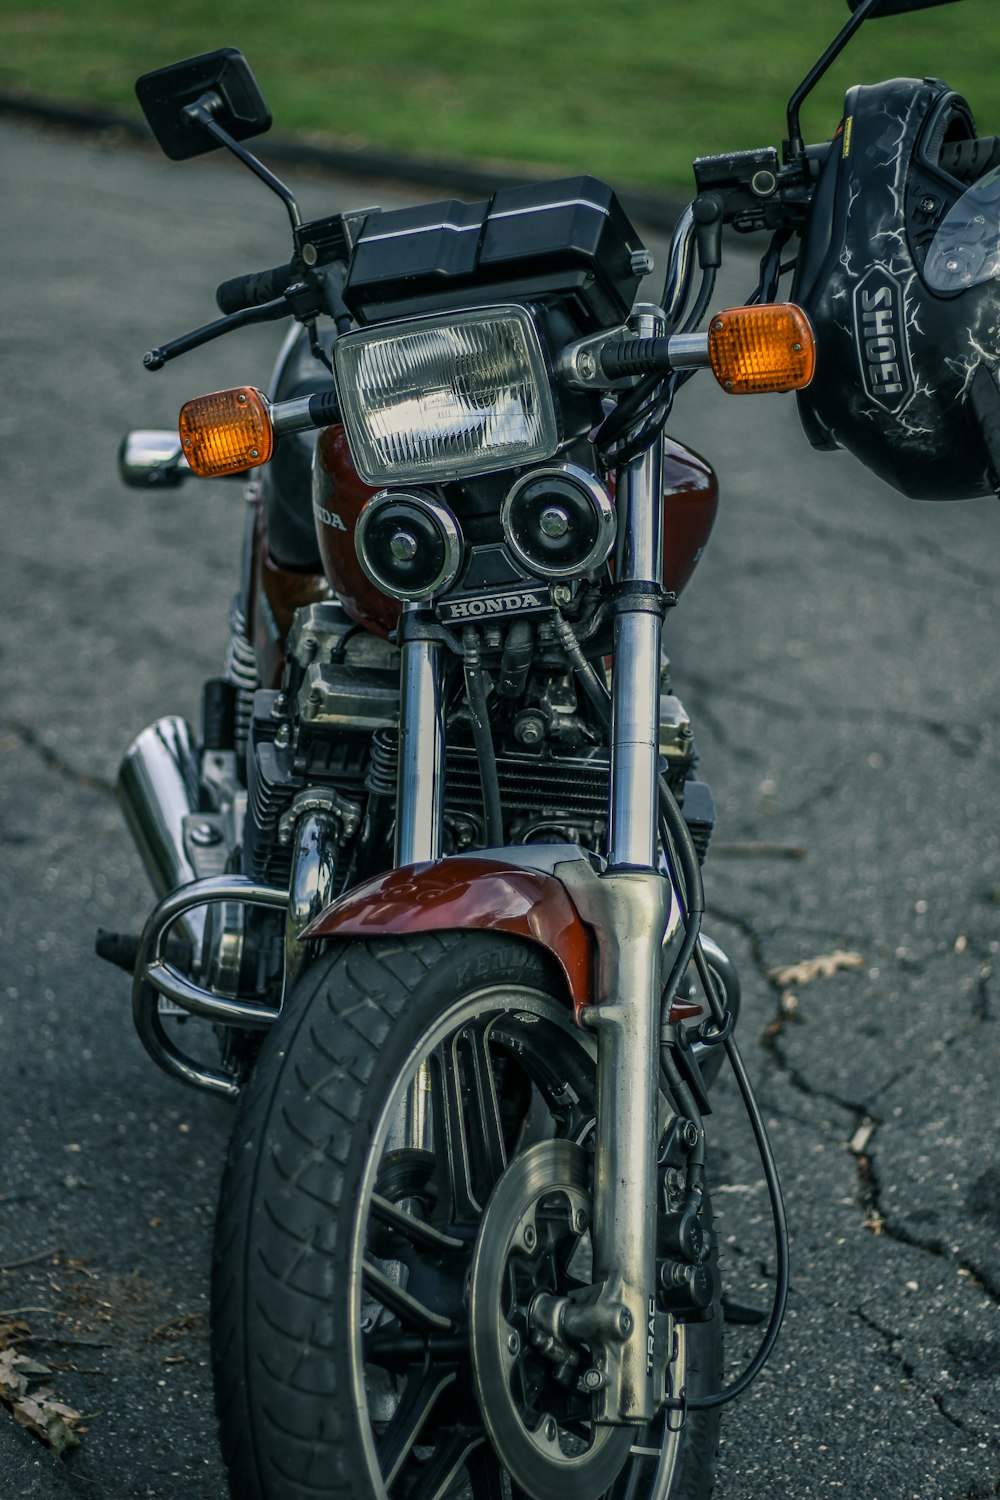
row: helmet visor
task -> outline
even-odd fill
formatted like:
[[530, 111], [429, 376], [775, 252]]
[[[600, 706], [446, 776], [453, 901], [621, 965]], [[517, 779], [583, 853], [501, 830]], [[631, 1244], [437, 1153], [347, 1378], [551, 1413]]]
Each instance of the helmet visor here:
[[941, 293], [952, 293], [972, 287], [1000, 275], [1000, 168], [995, 168], [974, 183], [953, 206], [935, 234], [924, 265], [924, 278], [930, 290]]

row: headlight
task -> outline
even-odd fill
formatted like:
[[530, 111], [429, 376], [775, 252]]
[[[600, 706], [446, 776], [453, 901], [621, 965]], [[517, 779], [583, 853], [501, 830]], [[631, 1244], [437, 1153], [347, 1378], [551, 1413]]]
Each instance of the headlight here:
[[361, 477], [371, 485], [444, 481], [513, 467], [551, 457], [558, 449], [559, 436], [554, 404], [538, 334], [528, 310], [514, 305], [420, 318], [343, 335], [335, 345], [337, 385], [352, 458]]

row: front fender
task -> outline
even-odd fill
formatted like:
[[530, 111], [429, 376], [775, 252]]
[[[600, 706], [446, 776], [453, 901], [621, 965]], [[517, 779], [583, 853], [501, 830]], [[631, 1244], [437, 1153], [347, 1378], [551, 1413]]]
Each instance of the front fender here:
[[[437, 861], [398, 868], [356, 886], [320, 913], [302, 933], [302, 941], [330, 937], [366, 937], [473, 928], [502, 932], [528, 940], [547, 950], [560, 966], [578, 1019], [582, 1009], [594, 1002], [596, 941], [593, 929], [583, 921], [563, 881], [548, 870], [519, 862], [534, 855], [540, 865], [550, 861], [552, 851], [533, 850], [514, 850], [483, 854], [451, 856]], [[575, 847], [570, 855], [574, 863], [584, 857]]]

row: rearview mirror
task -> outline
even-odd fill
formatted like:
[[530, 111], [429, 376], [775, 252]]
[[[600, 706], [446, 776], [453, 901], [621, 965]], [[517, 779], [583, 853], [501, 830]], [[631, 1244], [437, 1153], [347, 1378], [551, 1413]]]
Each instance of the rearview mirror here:
[[[940, 5], [947, 3], [955, 3], [955, 0], [882, 0], [872, 11], [871, 18], [876, 18], [908, 12]], [[856, 11], [863, 0], [848, 0], [851, 11]]]
[[247, 61], [238, 49], [227, 47], [143, 74], [135, 84], [136, 95], [155, 137], [167, 156], [178, 161], [216, 149], [220, 142], [186, 112], [209, 96], [212, 121], [238, 141], [266, 132], [272, 123], [271, 113]]

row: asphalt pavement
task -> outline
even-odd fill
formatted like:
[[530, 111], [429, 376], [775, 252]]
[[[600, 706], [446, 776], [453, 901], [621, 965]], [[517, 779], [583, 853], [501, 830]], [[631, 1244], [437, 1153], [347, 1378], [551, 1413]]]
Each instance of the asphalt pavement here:
[[[671, 430], [716, 464], [724, 502], [711, 544], [668, 627], [677, 690], [689, 710], [720, 818], [706, 873], [710, 933], [732, 951], [744, 977], [743, 1045], [779, 1158], [793, 1233], [793, 1286], [784, 1333], [766, 1373], [725, 1415], [718, 1500], [839, 1495], [850, 1500], [966, 1500], [1000, 1493], [1000, 1103], [998, 684], [1000, 509], [994, 500], [930, 506], [898, 497], [848, 457], [810, 451], [790, 398], [727, 398], [704, 376], [683, 391]], [[118, 761], [133, 735], [165, 712], [195, 717], [200, 680], [219, 671], [243, 522], [238, 487], [210, 483], [151, 498], [123, 490], [115, 475], [115, 448], [127, 427], [169, 427], [186, 397], [235, 383], [264, 384], [279, 335], [247, 330], [151, 376], [141, 369], [142, 351], [213, 316], [212, 289], [227, 276], [287, 259], [285, 215], [253, 178], [214, 158], [180, 165], [112, 139], [100, 143], [0, 122], [1, 475], [0, 781], [0, 1324], [23, 1321], [58, 1397], [86, 1415], [80, 1447], [61, 1465], [0, 1411], [0, 1500], [105, 1494], [118, 1500], [220, 1500], [225, 1487], [216, 1447], [207, 1362], [207, 1269], [215, 1194], [231, 1116], [227, 1106], [170, 1083], [147, 1058], [131, 1030], [128, 978], [93, 957], [94, 929], [139, 930], [150, 895], [111, 792]], [[767, 1302], [775, 1268], [765, 1194], [734, 1087], [722, 1085], [712, 1123], [725, 1276], [738, 1299]], [[317, 176], [296, 180], [307, 214], [404, 199], [384, 186]], [[720, 301], [739, 301], [755, 280], [752, 253], [732, 251]], [[754, 1353], [756, 1330], [730, 1327], [731, 1376]]]

